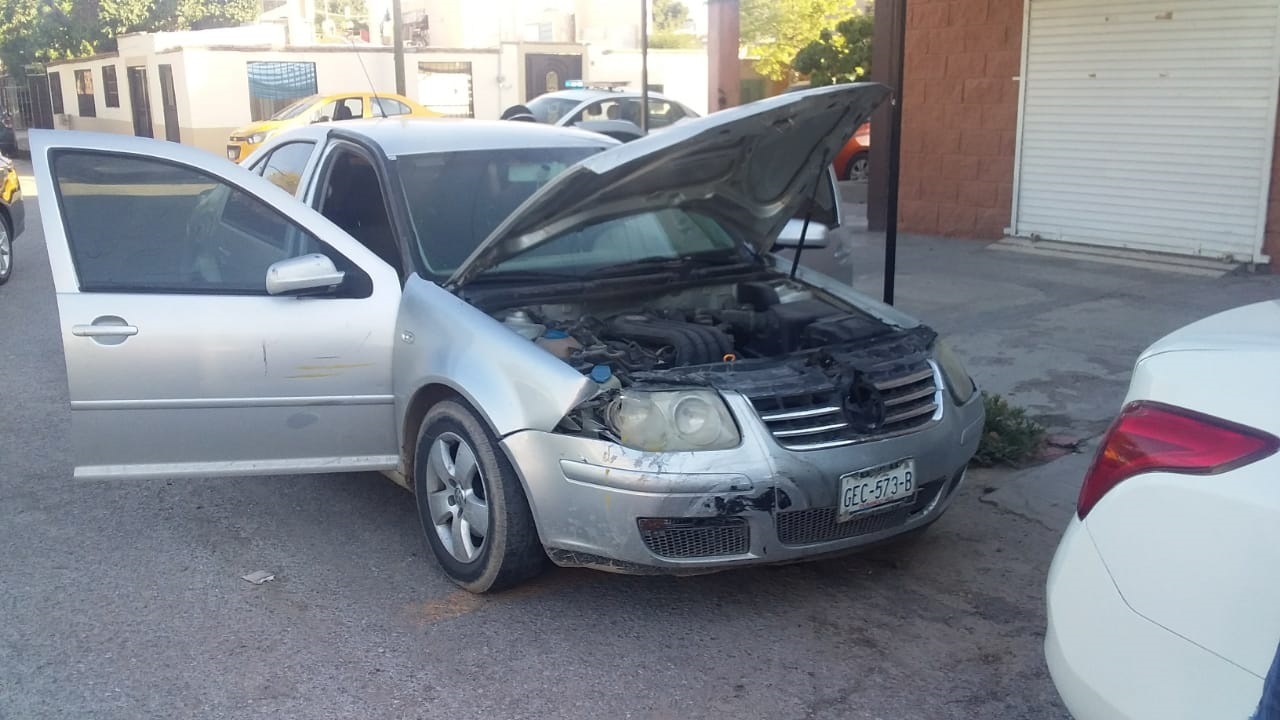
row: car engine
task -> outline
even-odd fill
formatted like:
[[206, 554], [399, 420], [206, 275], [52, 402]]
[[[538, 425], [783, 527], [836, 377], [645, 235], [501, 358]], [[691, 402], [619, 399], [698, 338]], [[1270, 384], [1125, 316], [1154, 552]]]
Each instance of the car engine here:
[[578, 305], [547, 305], [512, 308], [494, 315], [505, 325], [586, 374], [616, 377], [623, 386], [629, 384], [634, 374], [780, 356], [863, 340], [890, 332], [890, 328], [878, 320], [860, 312], [843, 309], [816, 297], [805, 286], [784, 282], [748, 282], [667, 296], [644, 303], [604, 304], [592, 313]]

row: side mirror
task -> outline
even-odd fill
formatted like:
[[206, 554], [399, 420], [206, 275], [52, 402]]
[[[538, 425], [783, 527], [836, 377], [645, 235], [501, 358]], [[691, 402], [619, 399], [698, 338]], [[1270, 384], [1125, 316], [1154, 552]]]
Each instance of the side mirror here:
[[[774, 244], [775, 249], [797, 248], [804, 228], [804, 219], [794, 219], [789, 220]], [[828, 245], [828, 227], [817, 221], [811, 221], [804, 235], [804, 246], [809, 249], [824, 248]]]
[[266, 288], [269, 295], [291, 295], [304, 294], [310, 291], [330, 291], [341, 285], [345, 277], [345, 273], [337, 270], [333, 262], [329, 257], [317, 253], [291, 258], [274, 263], [268, 268], [266, 278]]

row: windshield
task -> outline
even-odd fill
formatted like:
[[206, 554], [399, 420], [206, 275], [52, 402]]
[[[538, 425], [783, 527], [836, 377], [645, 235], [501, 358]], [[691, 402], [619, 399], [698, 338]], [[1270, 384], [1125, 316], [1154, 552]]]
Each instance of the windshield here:
[[540, 187], [571, 165], [605, 148], [601, 147], [558, 147], [554, 148], [515, 148], [401, 156], [397, 163], [419, 250], [429, 272], [433, 275], [450, 275], [503, 220]]
[[607, 220], [554, 238], [538, 246], [495, 265], [481, 276], [497, 276], [503, 273], [533, 271], [580, 276], [599, 271], [618, 271], [614, 274], [624, 274], [630, 264], [647, 265], [673, 261], [703, 260], [734, 263], [746, 260], [739, 243], [715, 220], [702, 214], [677, 208], [666, 208]]
[[581, 101], [562, 98], [557, 98], [544, 95], [531, 101], [526, 105], [539, 123], [555, 124], [579, 105]]
[[272, 120], [282, 120], [291, 119], [301, 114], [312, 105], [313, 105], [320, 96], [309, 96], [298, 101], [286, 107], [271, 117]]

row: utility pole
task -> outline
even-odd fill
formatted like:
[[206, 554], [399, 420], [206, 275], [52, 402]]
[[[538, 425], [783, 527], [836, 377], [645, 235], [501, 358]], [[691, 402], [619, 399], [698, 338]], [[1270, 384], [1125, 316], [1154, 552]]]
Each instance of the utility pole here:
[[642, 66], [641, 71], [641, 96], [642, 106], [640, 116], [640, 126], [642, 133], [647, 134], [649, 127], [649, 93], [648, 70], [648, 35], [649, 13], [648, 0], [640, 0], [641, 12], [641, 19], [640, 30]]
[[404, 53], [403, 21], [401, 7], [401, 0], [391, 0], [392, 16], [392, 32], [396, 93], [402, 96], [406, 96], [405, 60]]

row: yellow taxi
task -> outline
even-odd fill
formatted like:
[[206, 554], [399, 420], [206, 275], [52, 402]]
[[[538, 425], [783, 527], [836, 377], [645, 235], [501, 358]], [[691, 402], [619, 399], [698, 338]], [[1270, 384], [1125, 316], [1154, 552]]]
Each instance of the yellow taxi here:
[[228, 160], [237, 162], [246, 157], [269, 137], [285, 129], [316, 123], [365, 118], [402, 116], [423, 117], [442, 117], [439, 113], [427, 109], [407, 98], [396, 94], [363, 92], [326, 95], [314, 95], [301, 99], [281, 110], [267, 120], [256, 122], [238, 129], [231, 134], [226, 151]]

